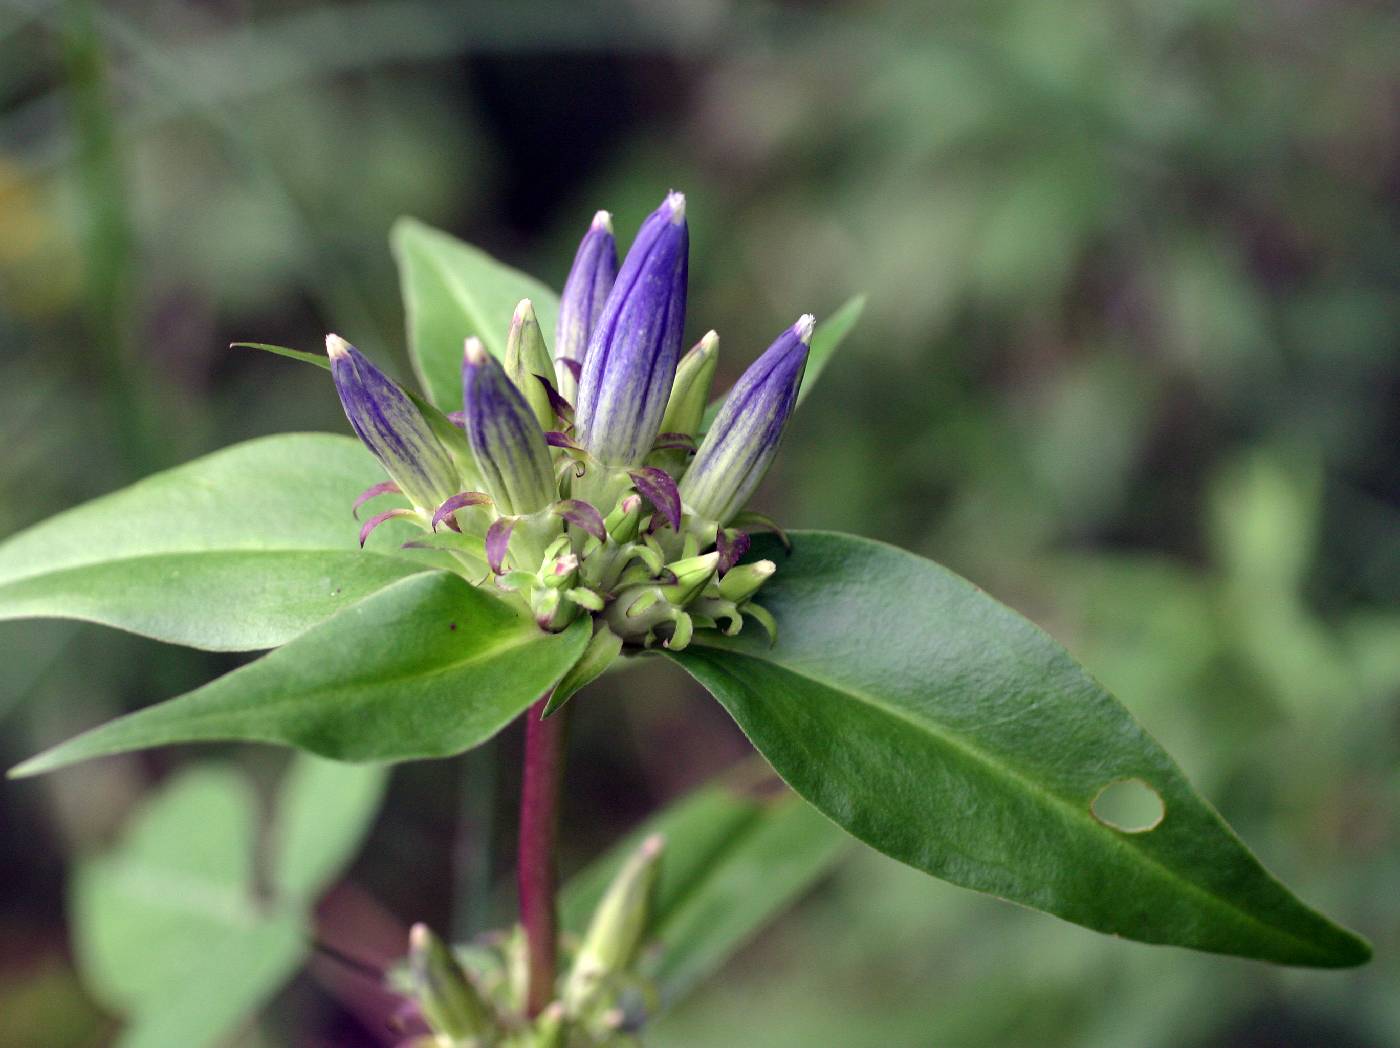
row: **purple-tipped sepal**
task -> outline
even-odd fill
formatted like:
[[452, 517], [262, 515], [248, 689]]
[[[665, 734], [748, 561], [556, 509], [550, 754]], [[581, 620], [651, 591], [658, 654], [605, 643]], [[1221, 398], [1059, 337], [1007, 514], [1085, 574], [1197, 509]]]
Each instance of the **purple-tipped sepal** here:
[[686, 510], [701, 520], [725, 524], [740, 511], [769, 468], [775, 456], [784, 427], [794, 407], [807, 358], [814, 318], [807, 314], [785, 331], [742, 376], [727, 398], [679, 486]]
[[333, 334], [326, 337], [332, 377], [349, 422], [357, 436], [377, 458], [401, 491], [420, 509], [431, 510], [463, 486], [449, 454], [408, 395], [353, 346]]
[[430, 522], [431, 530], [436, 531], [439, 524], [445, 522], [454, 530], [460, 530], [454, 518], [454, 514], [458, 510], [491, 503], [492, 499], [483, 492], [463, 492], [446, 499], [435, 511]]
[[610, 213], [599, 210], [581, 242], [561, 295], [555, 334], [555, 366], [559, 392], [571, 402], [575, 397], [580, 368], [585, 360], [588, 344], [618, 274], [617, 254]]
[[577, 439], [593, 456], [608, 465], [625, 467], [639, 464], [650, 449], [660, 427], [675, 376], [684, 322], [688, 257], [688, 235], [683, 194], [671, 193], [643, 224], [623, 264], [588, 343], [575, 407]]
[[674, 531], [679, 531], [681, 522], [681, 500], [677, 484], [665, 470], [655, 467], [644, 467], [629, 474], [630, 478], [638, 491], [658, 512]]
[[544, 434], [527, 402], [500, 365], [475, 337], [466, 341], [463, 364], [463, 389], [467, 436], [487, 490], [503, 515], [529, 514], [545, 508], [557, 498], [552, 465]]

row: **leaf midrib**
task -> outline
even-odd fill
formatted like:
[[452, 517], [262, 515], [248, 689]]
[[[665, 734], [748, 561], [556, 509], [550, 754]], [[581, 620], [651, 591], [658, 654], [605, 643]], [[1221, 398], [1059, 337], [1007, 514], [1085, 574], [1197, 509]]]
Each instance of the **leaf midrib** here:
[[[994, 773], [1024, 787], [1030, 793], [1043, 799], [1049, 807], [1067, 812], [1075, 822], [1097, 831], [1105, 829], [1088, 811], [1042, 786], [1011, 764], [1002, 764], [961, 735], [936, 722], [921, 721], [907, 712], [847, 684], [835, 684], [812, 672], [800, 670], [778, 659], [767, 659], [726, 648], [711, 647], [707, 650], [767, 663], [834, 692], [848, 694], [880, 713], [909, 724], [988, 768]], [[1169, 882], [1182, 885], [1192, 893], [1205, 899], [1214, 907], [1241, 918], [1272, 936], [1303, 946], [1306, 952], [1325, 957], [1332, 956], [1308, 940], [1268, 923], [1254, 915], [1233, 905], [1215, 892], [1187, 879], [1155, 857], [1141, 850], [1121, 835], [1110, 831], [1105, 835], [1114, 845]], [[742, 687], [743, 683], [724, 666], [719, 670], [734, 678]], [[1260, 866], [1259, 873], [1273, 881], [1273, 876]], [[1218, 818], [1220, 828], [1234, 836]]]

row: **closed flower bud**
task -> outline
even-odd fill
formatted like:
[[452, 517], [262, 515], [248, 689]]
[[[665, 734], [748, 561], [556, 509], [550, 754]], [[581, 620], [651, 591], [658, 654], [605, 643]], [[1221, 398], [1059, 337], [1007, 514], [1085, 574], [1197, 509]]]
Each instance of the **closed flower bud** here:
[[332, 377], [349, 422], [359, 438], [376, 457], [401, 490], [420, 509], [432, 510], [460, 490], [460, 479], [449, 454], [432, 431], [431, 426], [404, 391], [350, 344], [334, 334], [325, 337]]
[[806, 362], [814, 318], [806, 314], [780, 336], [744, 374], [732, 390], [679, 486], [685, 508], [699, 518], [723, 524], [741, 509], [763, 477], [776, 454], [784, 426], [794, 406]]
[[530, 514], [545, 508], [556, 498], [551, 462], [544, 434], [523, 396], [477, 338], [466, 340], [463, 367], [464, 412], [468, 439], [481, 471], [484, 485], [503, 515]]
[[741, 604], [753, 596], [776, 571], [776, 566], [773, 561], [765, 559], [731, 568], [719, 581], [719, 592], [721, 597], [736, 604]]
[[597, 995], [611, 978], [625, 974], [635, 959], [649, 920], [665, 841], [660, 835], [649, 836], [618, 872], [595, 910], [565, 987], [564, 1000], [567, 1011], [575, 1017], [584, 1013], [597, 1001]]
[[416, 998], [424, 1019], [435, 1034], [458, 1041], [472, 1038], [491, 1031], [493, 1023], [490, 1010], [445, 944], [423, 924], [415, 924], [410, 933], [409, 967]]
[[666, 568], [675, 577], [673, 582], [663, 583], [658, 587], [669, 603], [677, 607], [683, 607], [699, 596], [714, 577], [718, 568], [719, 552], [712, 552], [669, 563]]
[[582, 368], [589, 342], [617, 276], [618, 267], [611, 213], [599, 210], [581, 242], [561, 295], [555, 334], [555, 349], [557, 388], [567, 401], [574, 402], [577, 395], [577, 378], [574, 370], [562, 362], [568, 360]]
[[694, 435], [701, 425], [718, 362], [718, 335], [712, 329], [681, 360], [678, 366], [673, 386], [660, 427], [660, 432]]
[[507, 374], [522, 394], [542, 429], [551, 430], [555, 428], [555, 415], [546, 387], [540, 382], [540, 376], [552, 382], [554, 378], [554, 369], [532, 304], [529, 299], [524, 299], [517, 306], [513, 315], [505, 350], [504, 367]]
[[644, 222], [624, 262], [587, 346], [577, 400], [575, 425], [580, 444], [607, 466], [639, 465], [658, 434], [678, 362], [684, 320], [688, 255], [688, 235], [683, 194], [673, 192]]

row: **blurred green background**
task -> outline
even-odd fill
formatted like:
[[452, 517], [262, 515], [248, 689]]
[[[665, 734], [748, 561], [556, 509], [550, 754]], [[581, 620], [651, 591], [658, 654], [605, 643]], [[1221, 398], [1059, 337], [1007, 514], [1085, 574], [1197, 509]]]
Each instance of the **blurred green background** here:
[[[1391, 4], [1116, 0], [749, 4], [725, 0], [582, 3], [289, 2], [1, 2], [0, 21], [0, 536], [162, 467], [259, 433], [346, 427], [324, 373], [226, 345], [245, 338], [311, 349], [333, 328], [406, 375], [402, 314], [386, 231], [400, 213], [439, 225], [558, 286], [594, 209], [612, 209], [623, 243], [669, 187], [687, 191], [692, 232], [690, 331], [720, 330], [725, 383], [802, 310], [825, 315], [858, 290], [870, 294], [866, 315], [798, 417], [760, 501], [790, 525], [861, 531], [941, 560], [1050, 629], [1123, 699], [1267, 863], [1306, 899], [1373, 939], [1377, 960], [1358, 972], [1292, 971], [1116, 941], [926, 879], [859, 847], [800, 905], [652, 1032], [658, 1047], [1129, 1046], [1384, 1048], [1400, 1044], [1400, 295], [1400, 16]], [[64, 883], [76, 860], [108, 847], [138, 803], [175, 769], [218, 755], [268, 788], [286, 761], [269, 749], [203, 747], [116, 758], [0, 788], [0, 1044], [107, 1044], [118, 1021], [83, 989], [69, 942]], [[507, 917], [517, 738], [512, 730], [474, 757], [399, 768], [364, 850], [321, 917], [367, 956], [391, 955], [412, 919], [468, 932]], [[744, 756], [746, 745], [718, 707], [665, 666], [611, 677], [577, 706], [564, 830], [566, 868], [575, 869], [645, 814]], [[0, 756], [6, 766], [88, 725], [195, 685], [237, 662], [68, 623], [0, 623]], [[280, 994], [236, 1040], [245, 1046], [381, 1045], [324, 960]]]

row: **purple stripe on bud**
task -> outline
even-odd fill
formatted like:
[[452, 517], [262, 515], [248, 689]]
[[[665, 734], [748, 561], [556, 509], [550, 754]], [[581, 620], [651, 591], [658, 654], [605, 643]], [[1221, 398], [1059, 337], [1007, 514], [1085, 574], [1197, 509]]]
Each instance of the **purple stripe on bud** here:
[[491, 503], [491, 497], [482, 492], [462, 492], [444, 501], [433, 514], [431, 521], [431, 527], [433, 531], [437, 530], [438, 525], [446, 519], [449, 526], [456, 530], [460, 530], [451, 518], [457, 510], [469, 507]]
[[358, 509], [367, 502], [383, 494], [396, 493], [401, 493], [397, 484], [391, 481], [386, 481], [372, 486], [363, 491], [354, 501], [352, 505], [352, 517], [358, 520]]
[[610, 213], [599, 210], [581, 242], [561, 295], [555, 335], [555, 365], [560, 390], [566, 398], [573, 400], [576, 393], [580, 367], [585, 359], [590, 339], [618, 274], [617, 254]]
[[741, 509], [772, 463], [785, 425], [795, 403], [806, 362], [814, 318], [806, 314], [780, 336], [744, 374], [728, 396], [679, 488], [686, 507], [698, 517], [724, 524]]
[[750, 548], [751, 540], [746, 533], [721, 527], [717, 530], [716, 547], [720, 555], [718, 573], [722, 576], [734, 568]]
[[575, 499], [567, 499], [554, 504], [553, 512], [572, 525], [603, 542], [607, 540], [607, 533], [602, 516], [594, 506], [586, 501]]
[[684, 322], [688, 257], [688, 236], [683, 195], [674, 192], [645, 220], [624, 262], [588, 345], [576, 403], [576, 427], [581, 444], [604, 464], [628, 467], [640, 462], [651, 448], [666, 408], [676, 370]]
[[499, 517], [491, 524], [487, 531], [484, 543], [488, 564], [494, 574], [501, 574], [511, 535], [517, 519], [508, 517]]
[[462, 486], [449, 456], [409, 396], [355, 348], [336, 335], [327, 335], [326, 342], [333, 380], [352, 429], [413, 503], [422, 508], [435, 506]]
[[362, 549], [371, 533], [388, 520], [400, 517], [413, 516], [415, 511], [405, 508], [396, 508], [381, 513], [369, 519], [361, 528], [359, 534], [359, 544]]
[[681, 498], [675, 481], [665, 470], [654, 467], [644, 467], [629, 474], [639, 493], [648, 500], [667, 521], [675, 532], [680, 530], [681, 514]]
[[528, 514], [544, 508], [557, 497], [551, 462], [544, 435], [529, 405], [500, 365], [474, 337], [466, 341], [463, 364], [463, 388], [467, 436], [488, 491], [503, 514]]

